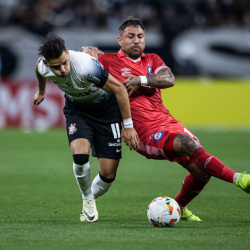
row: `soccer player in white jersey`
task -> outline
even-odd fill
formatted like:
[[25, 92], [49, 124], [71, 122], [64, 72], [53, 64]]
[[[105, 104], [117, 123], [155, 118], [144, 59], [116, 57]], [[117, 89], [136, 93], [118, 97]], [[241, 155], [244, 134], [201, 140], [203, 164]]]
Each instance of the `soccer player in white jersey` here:
[[[80, 217], [81, 221], [95, 222], [98, 218], [98, 213], [96, 207], [95, 199], [107, 192], [115, 178], [117, 169], [121, 155], [121, 138], [129, 146], [130, 150], [137, 148], [138, 144], [138, 136], [133, 127], [128, 96], [125, 87], [104, 69], [97, 59], [85, 53], [68, 50], [63, 39], [55, 34], [49, 33], [43, 41], [39, 51], [43, 57], [38, 59], [35, 69], [39, 85], [39, 89], [34, 98], [34, 105], [38, 105], [45, 99], [46, 81], [47, 78], [57, 85], [58, 88], [65, 92], [65, 102], [64, 113], [66, 120], [66, 126], [68, 139], [73, 155], [73, 171], [78, 185], [82, 194], [83, 202], [83, 207]], [[90, 147], [93, 156], [98, 158], [99, 168], [99, 174], [96, 176], [91, 185], [91, 177], [89, 161]], [[123, 119], [123, 128], [121, 132], [121, 119]]]

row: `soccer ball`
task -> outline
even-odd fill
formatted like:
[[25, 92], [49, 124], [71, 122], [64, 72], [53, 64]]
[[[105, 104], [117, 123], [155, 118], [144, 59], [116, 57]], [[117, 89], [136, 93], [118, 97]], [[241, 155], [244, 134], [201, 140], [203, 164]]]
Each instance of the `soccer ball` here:
[[162, 196], [154, 199], [149, 205], [147, 210], [147, 214], [149, 221], [153, 226], [158, 227], [172, 227], [176, 225], [179, 222], [181, 213], [180, 208], [177, 202], [172, 198], [166, 196]]

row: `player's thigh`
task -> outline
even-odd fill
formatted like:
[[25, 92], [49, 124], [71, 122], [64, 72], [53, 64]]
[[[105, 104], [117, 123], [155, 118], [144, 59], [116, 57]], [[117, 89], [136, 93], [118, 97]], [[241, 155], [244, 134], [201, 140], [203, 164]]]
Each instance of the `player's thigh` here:
[[171, 129], [170, 130], [172, 133], [177, 135], [178, 134], [183, 134], [187, 135], [193, 139], [197, 142], [199, 142], [198, 138], [191, 132], [182, 124], [180, 123], [175, 124], [171, 125]]
[[93, 143], [94, 137], [94, 133], [93, 129], [86, 118], [76, 111], [72, 111], [65, 113], [66, 123], [66, 127], [68, 139], [73, 154], [89, 154], [90, 148]]
[[109, 119], [111, 120], [106, 119], [105, 124], [104, 122], [94, 123], [91, 124], [95, 127], [95, 133], [93, 145], [92, 150], [92, 155], [95, 157], [102, 158], [119, 160], [121, 157], [121, 123], [120, 119]]
[[164, 147], [164, 153], [167, 159], [171, 161], [175, 161], [179, 162], [180, 161], [182, 157], [190, 157], [190, 155], [193, 151], [190, 154], [190, 150], [193, 149], [200, 147], [201, 145], [197, 137], [188, 130], [183, 124], [179, 123], [172, 123], [174, 124], [169, 124], [166, 126], [166, 130], [163, 130], [164, 134], [164, 138], [165, 142]]
[[119, 159], [112, 159], [102, 158], [98, 158], [99, 166], [99, 171], [101, 175], [109, 179], [115, 178], [117, 169], [119, 164]]

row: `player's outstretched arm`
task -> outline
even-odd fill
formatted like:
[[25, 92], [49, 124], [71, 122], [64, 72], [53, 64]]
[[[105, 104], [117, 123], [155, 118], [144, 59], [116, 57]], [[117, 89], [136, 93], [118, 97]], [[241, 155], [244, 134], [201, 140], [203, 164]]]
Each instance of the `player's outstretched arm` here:
[[174, 86], [175, 82], [174, 81], [174, 76], [171, 71], [167, 66], [161, 66], [159, 71], [155, 74], [153, 75], [141, 76], [137, 76], [129, 74], [128, 75], [124, 74], [123, 73], [123, 77], [127, 77], [129, 79], [126, 79], [123, 83], [126, 88], [130, 97], [132, 94], [139, 86], [144, 85], [162, 89], [167, 88]]
[[131, 114], [129, 100], [127, 92], [125, 87], [111, 75], [109, 73], [109, 76], [103, 88], [105, 91], [114, 93], [115, 95], [119, 106], [123, 121], [123, 125], [124, 127], [122, 131], [122, 138], [125, 143], [129, 146], [130, 150], [135, 149], [138, 147], [138, 136], [136, 132], [133, 127], [133, 123], [131, 118]]
[[37, 77], [39, 90], [35, 95], [34, 98], [34, 105], [38, 106], [43, 100], [44, 100], [46, 91], [45, 92], [46, 86], [46, 78], [45, 78], [39, 74], [38, 69], [38, 63], [40, 59], [41, 58], [39, 58], [36, 64], [35, 71]]

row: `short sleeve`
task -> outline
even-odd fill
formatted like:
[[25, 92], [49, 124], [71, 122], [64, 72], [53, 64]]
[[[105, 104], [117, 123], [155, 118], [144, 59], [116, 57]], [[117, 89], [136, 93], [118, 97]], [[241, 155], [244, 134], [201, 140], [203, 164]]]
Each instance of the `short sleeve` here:
[[41, 58], [43, 57], [39, 58], [38, 65], [38, 71], [41, 76], [45, 77], [52, 71], [48, 68], [50, 67], [46, 67], [43, 62], [43, 58]]
[[89, 72], [87, 75], [88, 80], [97, 86], [97, 87], [102, 88], [105, 84], [108, 78], [109, 74], [104, 68], [102, 65], [96, 58], [92, 57], [91, 60], [90, 74]]
[[167, 67], [163, 60], [157, 55], [155, 54], [151, 54], [152, 62], [153, 63], [152, 68], [153, 72], [154, 72], [158, 69], [156, 68], [163, 67], [161, 68], [166, 67]]

